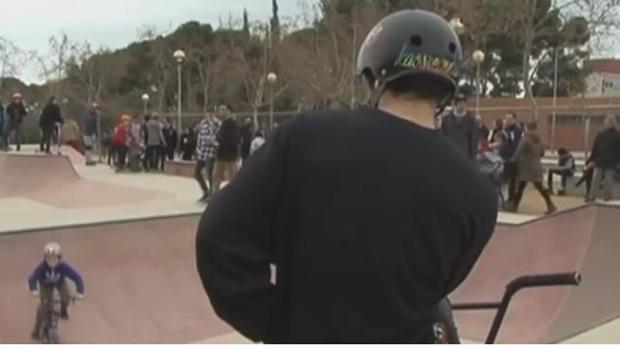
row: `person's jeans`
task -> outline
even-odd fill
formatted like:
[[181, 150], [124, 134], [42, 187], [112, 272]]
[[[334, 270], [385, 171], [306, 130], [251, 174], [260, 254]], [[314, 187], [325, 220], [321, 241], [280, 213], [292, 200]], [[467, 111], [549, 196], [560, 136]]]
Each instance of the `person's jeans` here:
[[42, 133], [42, 140], [40, 146], [40, 148], [41, 152], [50, 153], [50, 148], [52, 140], [52, 136], [54, 129], [53, 127], [46, 127], [41, 129]]
[[93, 154], [95, 142], [95, 136], [93, 135], [87, 136], [89, 135], [84, 135], [83, 138], [84, 146], [85, 150], [86, 164], [90, 164], [94, 163], [93, 158]]
[[550, 169], [548, 175], [548, 188], [550, 193], [553, 193], [553, 175], [557, 175], [561, 177], [561, 190], [565, 190], [566, 188], [567, 179], [572, 175], [572, 171], [570, 170], [562, 169], [564, 170], [558, 169]]
[[[213, 188], [213, 173], [215, 162], [215, 158], [210, 158], [207, 160], [201, 160], [197, 161], [195, 168], [194, 175], [195, 179], [198, 181], [199, 185], [203, 192], [204, 197], [209, 195], [209, 188]], [[208, 186], [202, 173], [205, 168], [207, 173], [207, 180], [209, 184]]]
[[[543, 198], [549, 210], [554, 206], [549, 194], [544, 188], [541, 182], [533, 182], [536, 189]], [[528, 183], [524, 181], [519, 181], [515, 199], [513, 203], [514, 205], [514, 210], [517, 211], [523, 196], [524, 191], [527, 184]]]
[[589, 192], [588, 196], [588, 200], [591, 201], [595, 200], [599, 194], [601, 183], [603, 183], [603, 199], [607, 201], [611, 200], [613, 195], [613, 190], [615, 178], [615, 169], [605, 169], [596, 167], [594, 171], [592, 185]]
[[146, 147], [146, 155], [145, 153], [147, 167], [144, 168], [147, 170], [157, 170], [158, 168], [158, 163], [160, 155], [159, 154], [160, 149], [160, 145], [150, 145]]
[[116, 161], [116, 166], [119, 170], [124, 168], [126, 164], [126, 159], [128, 150], [128, 146], [123, 144], [116, 144], [118, 145], [114, 145], [114, 153]]
[[516, 201], [517, 191], [517, 181], [518, 167], [516, 162], [510, 161], [506, 161], [504, 167], [504, 179], [508, 184], [508, 198], [507, 200], [512, 202]]
[[22, 135], [22, 123], [20, 122], [12, 121], [14, 122], [9, 121], [8, 124], [5, 136], [8, 143], [8, 141], [13, 134], [15, 138], [16, 150], [20, 151], [21, 147]]

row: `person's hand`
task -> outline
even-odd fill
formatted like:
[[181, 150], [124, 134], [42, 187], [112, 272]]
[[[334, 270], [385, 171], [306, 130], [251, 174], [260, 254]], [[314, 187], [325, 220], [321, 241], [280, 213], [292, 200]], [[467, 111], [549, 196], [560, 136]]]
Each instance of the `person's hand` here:
[[77, 294], [76, 296], [75, 294], [75, 299], [80, 300], [84, 300], [85, 297], [84, 294]]
[[30, 291], [30, 293], [31, 297], [35, 298], [39, 298], [40, 294], [38, 290], [37, 292], [36, 290], [34, 291]]

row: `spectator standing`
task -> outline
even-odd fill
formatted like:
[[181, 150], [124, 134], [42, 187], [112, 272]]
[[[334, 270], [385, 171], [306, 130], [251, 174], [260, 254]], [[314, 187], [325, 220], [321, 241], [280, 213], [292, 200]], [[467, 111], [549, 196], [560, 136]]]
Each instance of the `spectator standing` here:
[[443, 134], [457, 143], [465, 152], [470, 160], [476, 160], [478, 145], [478, 133], [479, 133], [475, 118], [471, 112], [467, 110], [467, 97], [463, 94], [458, 94], [455, 100], [456, 105], [452, 112], [448, 113], [441, 122], [441, 127]]
[[516, 113], [509, 113], [505, 116], [504, 123], [504, 133], [505, 137], [500, 150], [500, 156], [505, 160], [504, 169], [504, 179], [508, 184], [508, 201], [515, 202], [516, 198], [517, 179], [518, 169], [517, 164], [514, 160], [514, 156], [518, 146], [523, 136], [523, 130], [516, 122]]
[[120, 119], [114, 129], [112, 139], [111, 139], [113, 158], [115, 161], [115, 165], [117, 172], [122, 170], [125, 168], [127, 155], [128, 151], [129, 137], [129, 130], [131, 123], [132, 117], [126, 114], [120, 117]]
[[54, 131], [58, 125], [63, 123], [63, 121], [60, 108], [58, 104], [55, 96], [51, 96], [48, 101], [43, 110], [40, 116], [39, 123], [40, 129], [41, 127], [42, 137], [40, 145], [40, 151], [50, 155], [50, 148], [53, 136]]
[[544, 188], [542, 184], [543, 178], [543, 174], [542, 159], [545, 153], [545, 149], [541, 141], [540, 136], [537, 131], [537, 125], [534, 121], [527, 125], [527, 133], [521, 140], [514, 154], [514, 160], [517, 165], [518, 171], [517, 177], [518, 183], [517, 192], [514, 201], [507, 202], [507, 211], [516, 212], [523, 196], [524, 190], [528, 182], [533, 183], [536, 189], [544, 200], [547, 206], [546, 214], [551, 214], [557, 210], [548, 193]]
[[617, 167], [620, 162], [620, 134], [617, 128], [617, 124], [615, 116], [611, 115], [606, 117], [604, 124], [604, 129], [596, 137], [593, 146], [589, 162], [593, 164], [594, 169], [591, 187], [587, 197], [587, 202], [591, 202], [595, 201], [599, 194], [601, 183], [603, 183], [603, 198], [606, 202], [612, 199]]
[[243, 162], [249, 157], [251, 149], [251, 145], [253, 140], [253, 128], [251, 119], [247, 118], [244, 123], [241, 129], [241, 157]]
[[251, 146], [250, 155], [254, 154], [265, 142], [264, 134], [263, 134], [262, 130], [258, 130], [252, 142]]
[[[218, 132], [219, 124], [215, 118], [208, 113], [205, 118], [198, 124], [198, 132], [196, 152], [197, 161], [194, 173], [194, 176], [198, 183], [203, 193], [200, 201], [206, 202], [208, 200], [210, 188], [213, 188], [213, 174], [217, 149], [217, 143], [216, 139]], [[203, 172], [206, 169], [208, 185], [203, 176]]]
[[93, 158], [94, 150], [97, 138], [99, 112], [98, 109], [98, 105], [93, 103], [90, 107], [83, 119], [83, 140], [85, 152], [86, 164], [88, 166], [93, 166], [96, 164]]
[[144, 155], [144, 145], [145, 147], [144, 138], [145, 133], [144, 128], [144, 117], [140, 116], [136, 116], [130, 125], [129, 130], [129, 137], [128, 160], [129, 167], [130, 171], [136, 172], [140, 171], [141, 164], [144, 165], [143, 157]]
[[82, 139], [80, 129], [78, 123], [74, 120], [68, 117], [62, 126], [62, 129], [60, 137], [62, 141], [60, 143], [69, 145], [77, 151], [82, 154], [84, 154], [81, 142]]
[[219, 190], [222, 183], [232, 181], [236, 175], [239, 169], [241, 138], [241, 127], [231, 116], [223, 121], [218, 131], [216, 139], [217, 143], [217, 148], [216, 159], [213, 174], [213, 185], [210, 192], [212, 196]]
[[5, 136], [5, 128], [6, 124], [5, 119], [5, 109], [3, 104], [1, 100], [0, 102], [0, 151], [5, 151], [8, 145], [7, 140]]
[[22, 126], [24, 118], [27, 116], [27, 112], [25, 106], [23, 102], [23, 97], [21, 93], [15, 93], [12, 97], [12, 102], [7, 106], [6, 111], [7, 120], [5, 136], [8, 142], [11, 137], [14, 136], [17, 151], [21, 151], [22, 131]]
[[178, 141], [178, 135], [174, 125], [169, 118], [164, 118], [164, 127], [163, 132], [166, 146], [164, 155], [165, 154], [168, 160], [174, 160], [174, 156]]
[[146, 124], [146, 151], [147, 165], [146, 170], [156, 170], [159, 168], [158, 163], [161, 157], [160, 153], [162, 152], [165, 147], [165, 141], [163, 133], [163, 126], [158, 115], [154, 115]]

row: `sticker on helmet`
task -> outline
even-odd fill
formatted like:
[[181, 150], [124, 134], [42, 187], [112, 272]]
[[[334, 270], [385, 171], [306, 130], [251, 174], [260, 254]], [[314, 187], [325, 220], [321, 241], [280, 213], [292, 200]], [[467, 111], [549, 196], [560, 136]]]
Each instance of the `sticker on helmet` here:
[[446, 76], [450, 76], [455, 75], [456, 65], [452, 60], [426, 54], [416, 53], [411, 53], [403, 50], [397, 59], [395, 65], [400, 68], [411, 69], [433, 72]]

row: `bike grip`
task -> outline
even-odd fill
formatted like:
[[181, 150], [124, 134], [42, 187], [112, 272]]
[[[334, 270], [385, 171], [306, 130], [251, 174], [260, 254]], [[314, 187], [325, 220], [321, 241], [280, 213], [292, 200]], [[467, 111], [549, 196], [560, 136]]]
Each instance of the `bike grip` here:
[[516, 279], [507, 286], [507, 289], [518, 289], [528, 287], [560, 286], [576, 286], [580, 285], [582, 280], [581, 275], [577, 272], [572, 272], [570, 273], [563, 273], [549, 274], [525, 276]]

